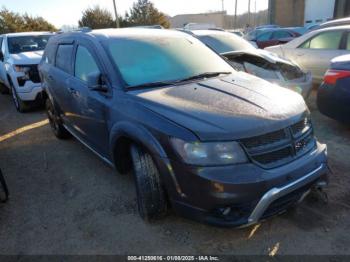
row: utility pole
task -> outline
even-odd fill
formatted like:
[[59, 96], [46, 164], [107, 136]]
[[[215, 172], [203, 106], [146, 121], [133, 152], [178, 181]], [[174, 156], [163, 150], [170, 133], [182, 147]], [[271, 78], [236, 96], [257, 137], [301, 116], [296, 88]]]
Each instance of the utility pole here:
[[256, 0], [254, 0], [254, 27], [258, 26], [257, 25], [257, 7]]
[[224, 5], [224, 0], [222, 0], [222, 12], [226, 11], [225, 10]]
[[234, 23], [234, 27], [236, 30], [237, 26], [237, 6], [238, 0], [235, 0], [235, 8]]
[[115, 0], [113, 0], [114, 10], [116, 22], [116, 27], [119, 28], [120, 27], [119, 24], [119, 20], [117, 12], [116, 4]]

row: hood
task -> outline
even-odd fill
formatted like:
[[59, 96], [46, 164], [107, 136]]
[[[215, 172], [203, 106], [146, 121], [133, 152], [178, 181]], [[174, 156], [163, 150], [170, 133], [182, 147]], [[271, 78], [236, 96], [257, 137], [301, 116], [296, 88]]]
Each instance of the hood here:
[[214, 78], [195, 83], [152, 89], [133, 91], [128, 92], [137, 98], [142, 105], [170, 120], [192, 131], [203, 141], [233, 140], [255, 136], [284, 128], [298, 121], [303, 115], [308, 110], [301, 95], [242, 72], [222, 78]]
[[236, 51], [228, 52], [220, 54], [226, 57], [231, 56], [238, 56], [246, 54], [257, 56], [266, 60], [269, 62], [274, 64], [279, 63], [289, 64], [290, 65], [295, 66], [295, 64], [290, 61], [287, 60], [274, 53], [265, 50], [259, 49], [246, 49], [248, 50]]
[[10, 60], [12, 60], [12, 64], [18, 65], [35, 64], [39, 64], [39, 61], [40, 63], [44, 51], [34, 51], [32, 52], [24, 52], [16, 54], [10, 54]]

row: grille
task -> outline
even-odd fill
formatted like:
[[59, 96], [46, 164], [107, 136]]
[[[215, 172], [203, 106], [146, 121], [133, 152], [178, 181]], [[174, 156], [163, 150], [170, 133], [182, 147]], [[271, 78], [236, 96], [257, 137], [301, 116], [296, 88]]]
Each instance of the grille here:
[[248, 154], [252, 161], [267, 169], [274, 168], [290, 162], [302, 156], [316, 147], [316, 141], [314, 137], [311, 122], [309, 118], [305, 117], [300, 121], [286, 128], [259, 136], [243, 139], [240, 141]]

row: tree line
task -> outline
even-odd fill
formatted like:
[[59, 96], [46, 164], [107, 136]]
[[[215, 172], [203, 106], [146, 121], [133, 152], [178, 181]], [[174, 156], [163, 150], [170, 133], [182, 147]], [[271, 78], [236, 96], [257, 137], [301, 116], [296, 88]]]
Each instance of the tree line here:
[[[42, 17], [39, 16], [35, 17], [31, 16], [26, 13], [22, 14], [8, 10], [5, 6], [0, 11], [0, 34], [17, 32], [38, 31], [57, 31], [57, 28]], [[160, 25], [166, 28], [170, 26], [167, 16], [156, 8], [153, 3], [148, 0], [137, 0], [130, 9], [122, 16], [118, 16], [119, 24], [122, 27], [140, 26], [149, 25]], [[111, 28], [116, 27], [117, 22], [110, 10], [98, 6], [88, 8], [82, 12], [82, 15], [78, 22], [80, 27], [88, 27], [92, 29]]]

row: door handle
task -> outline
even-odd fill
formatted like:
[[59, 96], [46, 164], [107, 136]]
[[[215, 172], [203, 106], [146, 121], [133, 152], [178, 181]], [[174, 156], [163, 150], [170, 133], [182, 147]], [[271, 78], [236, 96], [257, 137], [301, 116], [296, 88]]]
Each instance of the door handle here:
[[48, 79], [52, 81], [54, 81], [54, 79], [52, 75], [48, 75]]
[[297, 53], [296, 55], [300, 57], [306, 55], [303, 53]]

